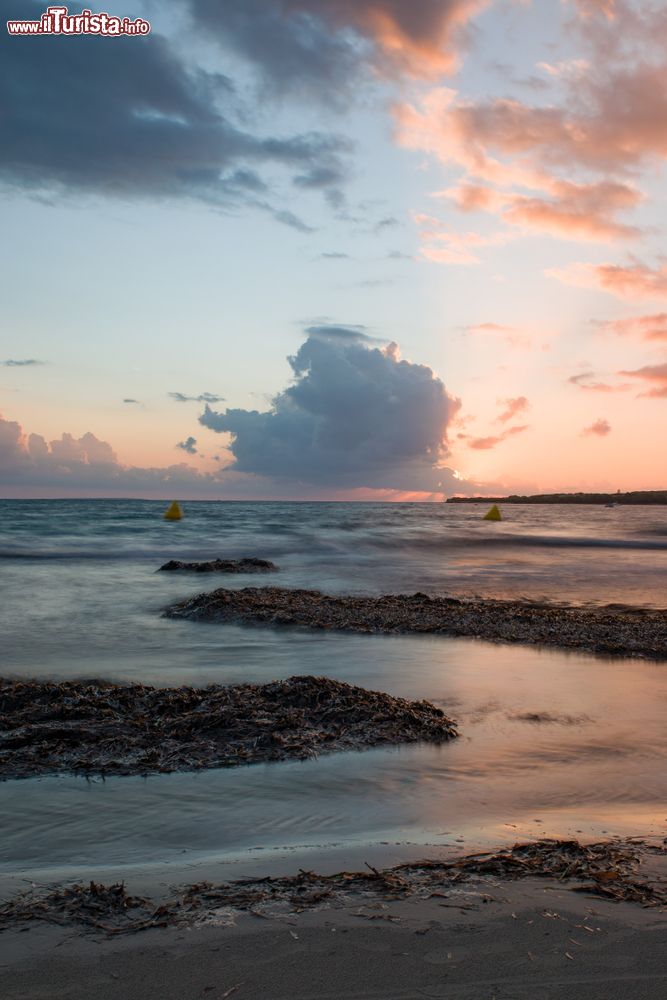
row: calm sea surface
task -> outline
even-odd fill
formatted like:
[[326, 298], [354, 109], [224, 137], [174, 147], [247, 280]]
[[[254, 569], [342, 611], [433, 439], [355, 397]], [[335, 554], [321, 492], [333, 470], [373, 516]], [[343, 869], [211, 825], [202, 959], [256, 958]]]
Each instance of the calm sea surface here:
[[[433, 504], [187, 503], [183, 522], [163, 522], [164, 503], [136, 501], [0, 501], [0, 596], [1, 672], [6, 676], [132, 680], [162, 685], [264, 681], [306, 673], [322, 674], [402, 696], [434, 700], [459, 721], [462, 738], [447, 746], [388, 749], [222, 771], [89, 781], [70, 776], [0, 783], [0, 875], [195, 864], [262, 854], [284, 850], [365, 850], [372, 845], [481, 845], [525, 835], [667, 834], [667, 664], [603, 658], [445, 638], [325, 634], [163, 620], [161, 610], [173, 601], [216, 586], [280, 585], [349, 593], [414, 592], [523, 598], [588, 605], [616, 604], [667, 608], [667, 507], [506, 506], [500, 525], [482, 521], [483, 507]], [[156, 573], [167, 558], [244, 557], [272, 558], [281, 572], [267, 577], [188, 576]], [[535, 723], [523, 716], [548, 712], [551, 721]]]

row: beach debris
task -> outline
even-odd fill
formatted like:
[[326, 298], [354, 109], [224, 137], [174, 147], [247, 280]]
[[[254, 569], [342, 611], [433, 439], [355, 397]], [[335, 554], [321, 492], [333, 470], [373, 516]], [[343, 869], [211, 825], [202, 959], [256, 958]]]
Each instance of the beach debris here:
[[178, 501], [173, 501], [164, 513], [163, 518], [169, 521], [175, 521], [183, 518], [183, 513]]
[[0, 907], [0, 931], [19, 921], [40, 921], [65, 925], [77, 924], [101, 930], [110, 935], [146, 929], [150, 927], [166, 927], [173, 921], [168, 906], [163, 913], [163, 907], [143, 897], [132, 897], [126, 890], [124, 883], [118, 883], [108, 886], [91, 881], [87, 885], [75, 884], [61, 887], [45, 893], [33, 890], [21, 894]]
[[[517, 844], [507, 849], [448, 860], [420, 860], [381, 870], [369, 866], [367, 870], [323, 875], [303, 870], [292, 876], [245, 879], [214, 885], [206, 881], [175, 890], [171, 899], [159, 900], [130, 896], [122, 883], [107, 887], [93, 882], [48, 890], [32, 888], [0, 905], [0, 930], [16, 927], [19, 923], [35, 921], [81, 925], [113, 935], [156, 927], [200, 925], [208, 915], [227, 908], [267, 917], [325, 907], [357, 906], [356, 916], [394, 921], [398, 918], [387, 911], [389, 902], [414, 897], [425, 899], [442, 895], [443, 888], [459, 893], [465, 885], [490, 879], [511, 880], [539, 878], [552, 880], [576, 890], [651, 907], [667, 905], [667, 886], [658, 873], [642, 873], [642, 862], [651, 855], [646, 845], [633, 841], [606, 841], [586, 845], [574, 840], [544, 840]], [[462, 900], [452, 899], [450, 906], [467, 909]], [[613, 871], [616, 877], [609, 882], [604, 876]]]
[[159, 571], [185, 571], [190, 572], [249, 573], [274, 572], [279, 569], [273, 562], [257, 558], [223, 559], [217, 558], [209, 561], [191, 562], [176, 560], [171, 560], [159, 567]]
[[244, 981], [240, 983], [236, 984], [231, 987], [221, 994], [221, 1000], [224, 1000], [229, 997], [244, 985]]
[[38, 682], [0, 679], [0, 778], [17, 778], [51, 773], [108, 774], [131, 775], [227, 767], [257, 762], [311, 758], [324, 753], [382, 745], [421, 742], [443, 743], [458, 735], [454, 724], [441, 709], [426, 701], [409, 701], [323, 677], [298, 676], [266, 684], [211, 685], [205, 688], [157, 688], [139, 684], [123, 685], [100, 681]]
[[660, 660], [667, 659], [667, 611], [635, 608], [585, 608], [515, 600], [473, 599], [463, 600], [447, 596], [430, 596], [421, 592], [410, 595], [358, 596], [328, 595], [312, 590], [265, 587], [261, 588], [221, 589], [196, 595], [167, 608], [163, 614], [169, 618], [213, 622], [276, 626], [288, 626], [369, 633], [433, 633], [450, 636], [465, 636], [507, 643], [539, 644], [590, 651], [605, 655], [620, 655]]

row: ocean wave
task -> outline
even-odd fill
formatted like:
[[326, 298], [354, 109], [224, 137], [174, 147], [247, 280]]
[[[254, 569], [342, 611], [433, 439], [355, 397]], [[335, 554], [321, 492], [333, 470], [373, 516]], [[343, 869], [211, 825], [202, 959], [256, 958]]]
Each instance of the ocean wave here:
[[163, 558], [163, 551], [158, 552], [154, 550], [120, 550], [116, 549], [96, 550], [81, 550], [77, 549], [63, 550], [7, 549], [0, 551], [0, 560], [34, 561], [51, 560], [99, 560], [148, 559]]
[[585, 548], [667, 551], [667, 541], [626, 538], [603, 538], [587, 536], [568, 536], [523, 534], [499, 534], [495, 536], [476, 534], [466, 535], [449, 535], [437, 536], [430, 534], [412, 537], [373, 539], [370, 544], [378, 548], [402, 546], [445, 550], [451, 548], [484, 547]]
[[[529, 548], [588, 549], [667, 552], [667, 539], [655, 538], [615, 538], [571, 535], [499, 534], [492, 536], [475, 532], [468, 534], [429, 534], [386, 534], [379, 536], [372, 532], [356, 537], [352, 546], [339, 540], [318, 538], [316, 534], [304, 533], [303, 544], [297, 547], [272, 544], [268, 552], [266, 544], [255, 545], [251, 543], [224, 545], [224, 558], [234, 558], [261, 549], [263, 556], [279, 557], [298, 553], [312, 560], [320, 557], [339, 558], [345, 555], [361, 557], [364, 550], [434, 550], [439, 551], [489, 548], [498, 549]], [[0, 549], [0, 560], [15, 561], [84, 561], [161, 560], [172, 558], [207, 559], [221, 547], [214, 544], [178, 547], [157, 545], [126, 548], [111, 547], [79, 548], [75, 546], [58, 548], [6, 547]]]

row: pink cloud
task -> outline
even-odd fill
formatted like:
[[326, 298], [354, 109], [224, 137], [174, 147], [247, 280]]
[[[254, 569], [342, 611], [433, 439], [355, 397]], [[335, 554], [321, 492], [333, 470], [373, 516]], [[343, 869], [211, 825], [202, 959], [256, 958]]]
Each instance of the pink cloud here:
[[476, 106], [460, 99], [457, 91], [439, 86], [423, 95], [419, 105], [405, 103], [395, 105], [393, 109], [396, 141], [406, 148], [432, 153], [444, 163], [457, 165], [465, 169], [469, 176], [504, 186], [520, 185], [539, 190], [549, 182], [550, 175], [527, 160], [505, 164], [488, 153], [489, 146], [484, 135], [477, 135], [468, 118]]
[[644, 380], [651, 386], [647, 391], [639, 394], [644, 397], [655, 398], [667, 398], [667, 363], [644, 366], [638, 369], [632, 370], [624, 370], [619, 373], [620, 374]]
[[574, 59], [562, 60], [555, 64], [550, 63], [543, 61], [537, 64], [538, 68], [546, 72], [549, 76], [558, 78], [572, 76], [579, 77], [585, 74], [590, 68], [590, 64], [587, 59]]
[[590, 380], [594, 378], [594, 374], [591, 370], [568, 377], [567, 382], [583, 390], [602, 393], [610, 393], [624, 391], [631, 387], [626, 383], [614, 385]]
[[184, 463], [162, 468], [145, 468], [126, 466], [120, 463], [111, 445], [88, 432], [78, 438], [66, 433], [51, 441], [38, 434], [26, 434], [17, 422], [4, 419], [0, 415], [0, 484], [15, 491], [49, 489], [56, 492], [64, 490], [83, 495], [153, 494], [164, 495], [174, 492], [198, 495], [215, 493], [216, 475], [202, 474]]
[[423, 244], [420, 251], [423, 258], [438, 263], [463, 264], [474, 264], [479, 262], [479, 258], [474, 251], [481, 248], [504, 245], [512, 238], [510, 234], [500, 232], [486, 235], [473, 232], [459, 233], [452, 231], [439, 231], [431, 230], [420, 234]]
[[[394, 109], [397, 142], [407, 148], [425, 151], [464, 171], [457, 185], [442, 193], [453, 200], [463, 212], [486, 210], [498, 214], [507, 225], [575, 240], [635, 239], [642, 231], [618, 215], [635, 209], [644, 195], [627, 179], [667, 160], [667, 59], [659, 41], [667, 30], [667, 14], [658, 9], [582, 0], [574, 31], [587, 56], [542, 67], [553, 77], [558, 77], [563, 95], [559, 103], [540, 104], [509, 97], [490, 99], [467, 99], [452, 88], [435, 88], [415, 102], [398, 104]], [[585, 174], [587, 180], [572, 180], [577, 171]]]
[[429, 124], [442, 138], [452, 132], [469, 156], [476, 153], [482, 167], [489, 165], [489, 151], [510, 157], [531, 156], [528, 164], [551, 175], [555, 164], [570, 168], [576, 165], [600, 171], [622, 171], [641, 165], [647, 160], [667, 157], [667, 135], [663, 126], [667, 112], [667, 83], [664, 65], [639, 63], [631, 68], [608, 68], [605, 73], [593, 72], [571, 84], [573, 92], [562, 107], [530, 105], [515, 99], [503, 98], [475, 103], [450, 100], [444, 123], [431, 113]]
[[626, 184], [603, 182], [592, 184], [579, 184], [563, 181], [553, 182], [550, 188], [552, 197], [548, 199], [515, 195], [508, 198], [508, 207], [502, 214], [503, 220], [512, 225], [518, 225], [556, 236], [589, 240], [610, 240], [622, 237], [637, 237], [641, 229], [616, 221], [615, 214], [619, 211], [634, 207], [643, 198], [640, 193]]
[[530, 405], [528, 400], [524, 395], [519, 397], [509, 398], [500, 401], [503, 405], [503, 410], [496, 419], [497, 422], [505, 423], [512, 419], [517, 414], [523, 412], [528, 409]]
[[667, 313], [662, 313], [633, 317], [624, 319], [603, 321], [597, 320], [590, 321], [604, 334], [608, 332], [624, 336], [637, 337], [647, 341], [660, 340], [667, 340]]
[[488, 211], [496, 211], [502, 206], [503, 196], [489, 187], [480, 184], [463, 183], [442, 193], [453, 200], [459, 210], [466, 213], [483, 210]]
[[464, 264], [474, 264], [480, 261], [475, 251], [484, 247], [504, 245], [514, 238], [511, 232], [497, 232], [489, 234], [483, 234], [475, 232], [458, 232], [453, 230], [440, 219], [432, 215], [424, 213], [415, 213], [412, 218], [421, 228], [419, 235], [421, 246], [420, 254], [422, 258], [439, 263]]
[[620, 222], [615, 217], [618, 212], [635, 207], [642, 199], [642, 194], [630, 185], [605, 181], [587, 184], [544, 179], [543, 184], [549, 196], [543, 197], [501, 192], [481, 185], [465, 183], [442, 193], [452, 200], [460, 210], [467, 213], [482, 210], [499, 214], [506, 224], [570, 239], [606, 241], [620, 237], [633, 238], [640, 235], [641, 229]]
[[620, 297], [637, 300], [652, 299], [667, 300], [667, 264], [662, 264], [653, 269], [638, 260], [626, 265], [575, 263], [563, 268], [548, 269], [545, 273], [567, 284], [582, 287], [598, 288]]
[[594, 17], [601, 14], [611, 21], [615, 18], [617, 9], [617, 0], [574, 0], [574, 3], [581, 17], [586, 18]]
[[606, 437], [611, 431], [611, 426], [607, 420], [600, 418], [591, 425], [582, 431], [582, 436], [591, 436]]
[[488, 450], [495, 447], [510, 437], [517, 434], [522, 433], [529, 429], [529, 425], [520, 425], [509, 428], [498, 435], [472, 439], [469, 443], [469, 447], [476, 450]]
[[373, 41], [379, 51], [379, 66], [389, 71], [398, 70], [414, 77], [427, 78], [455, 71], [458, 66], [458, 52], [462, 30], [471, 19], [488, 4], [488, 0], [414, 0], [408, 3], [403, 0], [287, 0], [284, 7], [307, 11], [341, 29], [352, 28]]
[[485, 322], [468, 326], [464, 328], [466, 333], [472, 335], [486, 335], [499, 336], [511, 347], [527, 349], [531, 346], [531, 339], [526, 332], [516, 327], [509, 325], [500, 324], [493, 322]]

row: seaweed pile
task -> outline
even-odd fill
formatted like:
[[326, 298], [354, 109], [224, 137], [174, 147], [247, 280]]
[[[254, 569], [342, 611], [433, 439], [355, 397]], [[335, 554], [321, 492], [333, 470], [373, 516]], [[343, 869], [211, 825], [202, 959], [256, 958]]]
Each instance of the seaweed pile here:
[[126, 933], [160, 926], [165, 927], [175, 923], [173, 903], [163, 907], [148, 899], [129, 895], [123, 882], [108, 886], [92, 881], [86, 885], [75, 884], [44, 893], [32, 890], [17, 896], [0, 906], [0, 931], [10, 928], [19, 922], [39, 921], [63, 925], [82, 925], [92, 929], [104, 930], [108, 935]]
[[144, 774], [229, 766], [294, 758], [303, 759], [330, 752], [420, 741], [443, 742], [457, 736], [453, 722], [437, 707], [425, 701], [410, 701], [322, 677], [299, 676], [267, 684], [214, 685], [204, 688], [156, 688], [140, 684], [120, 685], [107, 682], [44, 682], [0, 680], [0, 779], [64, 772], [88, 774]]
[[205, 882], [183, 888], [172, 898], [162, 902], [129, 895], [122, 883], [107, 887], [96, 883], [78, 884], [46, 892], [34, 889], [19, 895], [0, 906], [0, 931], [21, 922], [38, 921], [82, 925], [115, 935], [149, 928], [205, 923], [208, 916], [227, 910], [245, 911], [261, 917], [287, 911], [296, 913], [325, 906], [343, 906], [361, 902], [440, 897], [448, 900], [448, 891], [455, 890], [446, 905], [457, 905], [456, 887], [472, 881], [544, 878], [566, 883], [575, 891], [651, 907], [667, 905], [667, 888], [656, 878], [647, 877], [640, 872], [641, 860], [648, 849], [640, 843], [615, 841], [584, 845], [574, 840], [545, 840], [517, 844], [512, 848], [494, 853], [477, 854], [449, 861], [433, 860], [405, 863], [382, 871], [367, 865], [368, 870], [324, 875], [302, 870], [295, 876], [247, 879], [216, 885]]
[[222, 588], [181, 601], [164, 611], [165, 617], [195, 620], [342, 630], [373, 633], [437, 633], [449, 636], [463, 636], [510, 643], [528, 643], [579, 649], [609, 655], [633, 656], [659, 660], [667, 658], [667, 610], [600, 608], [583, 608], [513, 601], [432, 597], [425, 594], [371, 596], [330, 596], [317, 591], [267, 587], [230, 590]]
[[176, 560], [171, 560], [159, 567], [159, 571], [182, 571], [204, 573], [227, 573], [232, 574], [274, 572], [279, 569], [273, 562], [257, 558], [243, 558], [238, 560], [226, 559], [216, 559], [207, 561], [191, 562]]

